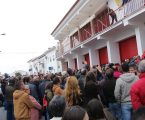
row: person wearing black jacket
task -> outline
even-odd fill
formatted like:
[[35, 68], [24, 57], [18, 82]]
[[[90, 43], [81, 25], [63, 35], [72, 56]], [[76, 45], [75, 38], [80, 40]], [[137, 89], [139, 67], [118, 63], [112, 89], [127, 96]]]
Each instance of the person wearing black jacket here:
[[6, 104], [7, 108], [6, 106], [7, 110], [7, 120], [15, 120], [14, 117], [14, 111], [13, 98], [13, 94], [15, 90], [15, 86], [16, 78], [10, 78], [9, 82], [7, 83], [10, 83], [6, 86], [5, 91], [5, 97], [7, 105]]
[[108, 105], [111, 112], [114, 116], [115, 117], [119, 120], [121, 120], [121, 110], [120, 106], [116, 101], [114, 93], [116, 82], [116, 81], [113, 75], [113, 69], [109, 68], [106, 70], [105, 82], [104, 80], [104, 85], [103, 89], [104, 95], [105, 96], [107, 101], [107, 105]]
[[88, 72], [87, 76], [86, 77], [86, 82], [84, 90], [85, 102], [86, 104], [91, 100], [94, 98], [98, 98], [99, 91], [99, 87], [96, 82], [96, 78], [94, 73], [92, 72]]

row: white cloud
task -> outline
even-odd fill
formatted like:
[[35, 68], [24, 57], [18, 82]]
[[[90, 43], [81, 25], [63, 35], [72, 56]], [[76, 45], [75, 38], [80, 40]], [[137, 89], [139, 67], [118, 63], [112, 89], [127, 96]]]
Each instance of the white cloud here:
[[2, 53], [0, 53], [0, 72], [11, 72], [19, 69], [28, 70], [28, 66], [26, 62], [30, 59], [40, 54], [48, 48], [56, 44], [56, 42], [50, 35], [50, 34], [62, 18], [70, 8], [76, 0], [0, 0], [0, 33], [6, 32], [6, 36], [0, 36], [0, 51], [2, 51]]

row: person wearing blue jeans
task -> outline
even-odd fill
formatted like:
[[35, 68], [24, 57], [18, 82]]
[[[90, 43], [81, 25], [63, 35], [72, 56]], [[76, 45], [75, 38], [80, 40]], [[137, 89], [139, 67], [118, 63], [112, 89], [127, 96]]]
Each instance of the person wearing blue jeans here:
[[123, 103], [121, 104], [121, 108], [122, 112], [123, 120], [131, 120], [131, 118], [133, 111], [132, 105], [129, 101], [128, 103]]
[[118, 103], [109, 103], [109, 109], [111, 113], [112, 113], [115, 118], [117, 118], [117, 120], [122, 120], [121, 109], [121, 105]]
[[115, 93], [115, 97], [118, 102], [121, 103], [121, 107], [123, 120], [131, 120], [132, 110], [132, 106], [130, 92], [131, 87], [138, 79], [138, 75], [137, 77], [134, 73], [130, 73], [129, 68], [129, 64], [126, 62], [121, 65], [123, 72], [123, 74], [117, 79], [114, 93]]
[[14, 110], [13, 101], [7, 101], [7, 108], [6, 106], [7, 110], [7, 120], [15, 120], [14, 115]]

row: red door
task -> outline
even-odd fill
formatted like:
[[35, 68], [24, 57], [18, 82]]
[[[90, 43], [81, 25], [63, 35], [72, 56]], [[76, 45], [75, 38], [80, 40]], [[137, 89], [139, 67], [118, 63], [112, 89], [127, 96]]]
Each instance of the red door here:
[[77, 59], [75, 57], [74, 61], [75, 65], [75, 69], [79, 68], [77, 66]]
[[103, 65], [103, 64], [107, 64], [108, 62], [108, 56], [107, 47], [103, 48], [102, 47], [99, 51], [100, 64]]
[[130, 38], [129, 38], [120, 42], [119, 42], [120, 56], [122, 63], [125, 59], [129, 59], [137, 55], [138, 55], [137, 45], [136, 41], [136, 37], [132, 37]]
[[87, 55], [84, 55], [85, 60], [90, 67], [90, 61], [89, 54], [85, 54]]

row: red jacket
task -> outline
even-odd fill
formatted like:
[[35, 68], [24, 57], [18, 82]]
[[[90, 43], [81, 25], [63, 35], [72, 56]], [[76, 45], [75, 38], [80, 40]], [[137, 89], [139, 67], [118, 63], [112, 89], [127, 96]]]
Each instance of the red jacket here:
[[131, 99], [134, 111], [135, 110], [136, 110], [142, 106], [145, 106], [145, 73], [141, 73], [143, 74], [140, 74], [139, 78], [141, 79], [138, 80], [132, 85], [130, 93], [131, 95]]

